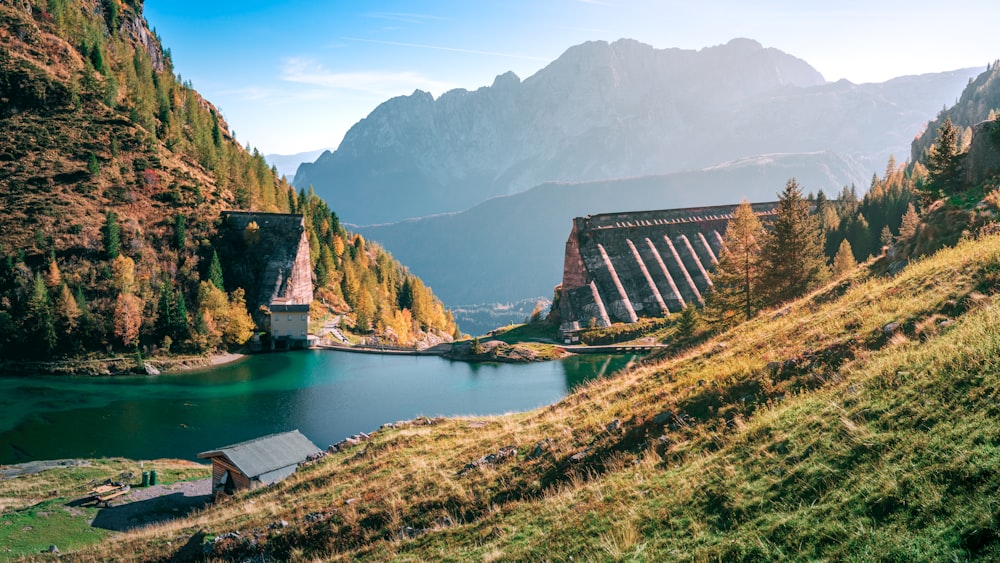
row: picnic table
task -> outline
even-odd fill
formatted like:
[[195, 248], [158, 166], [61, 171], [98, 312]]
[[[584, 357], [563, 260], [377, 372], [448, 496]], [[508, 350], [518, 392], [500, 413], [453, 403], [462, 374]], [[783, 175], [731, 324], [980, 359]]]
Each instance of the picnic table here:
[[110, 508], [110, 502], [114, 499], [122, 496], [129, 492], [130, 488], [130, 484], [112, 483], [106, 483], [97, 486], [88, 493], [89, 499], [95, 501], [98, 506], [104, 504], [106, 508]]

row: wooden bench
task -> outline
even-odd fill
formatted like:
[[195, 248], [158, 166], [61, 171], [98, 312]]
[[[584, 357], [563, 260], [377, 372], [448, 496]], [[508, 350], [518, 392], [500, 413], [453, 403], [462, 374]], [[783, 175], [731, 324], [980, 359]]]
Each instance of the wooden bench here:
[[91, 500], [95, 501], [97, 506], [104, 504], [105, 507], [110, 508], [110, 502], [114, 499], [124, 495], [130, 491], [130, 485], [119, 486], [111, 485], [101, 485], [89, 492]]

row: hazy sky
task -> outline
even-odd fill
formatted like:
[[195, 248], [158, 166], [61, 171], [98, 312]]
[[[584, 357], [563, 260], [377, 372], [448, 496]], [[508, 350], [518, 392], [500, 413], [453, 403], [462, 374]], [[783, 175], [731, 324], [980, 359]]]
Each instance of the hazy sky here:
[[658, 48], [677, 47], [695, 49], [725, 43], [735, 37], [748, 37], [808, 61], [830, 81], [845, 78], [856, 83], [881, 81], [897, 76], [987, 65], [1000, 57], [1000, 3], [996, 0], [954, 0], [950, 2], [918, 0], [769, 0], [752, 2], [736, 0], [369, 0], [352, 2], [337, 0], [145, 0], [145, 15], [172, 53], [176, 71], [220, 108], [239, 140], [268, 153], [286, 154], [337, 146], [348, 129], [387, 98], [423, 89], [437, 96], [454, 87], [473, 89], [492, 84], [494, 77], [511, 69], [524, 80], [572, 46], [588, 40], [636, 39]]

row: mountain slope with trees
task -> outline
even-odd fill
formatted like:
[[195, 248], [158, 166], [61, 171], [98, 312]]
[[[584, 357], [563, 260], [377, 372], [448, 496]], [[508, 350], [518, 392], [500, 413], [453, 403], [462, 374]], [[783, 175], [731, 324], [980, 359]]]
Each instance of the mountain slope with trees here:
[[[101, 352], [169, 349], [196, 352], [244, 342], [251, 331], [239, 289], [211, 283], [212, 241], [222, 209], [242, 209], [305, 214], [318, 291], [339, 312], [362, 311], [359, 333], [397, 325], [400, 334], [438, 332], [449, 336], [456, 328], [438, 300], [381, 248], [346, 231], [326, 204], [311, 192], [297, 192], [276, 174], [258, 151], [240, 146], [218, 111], [174, 71], [169, 53], [142, 17], [142, 0], [43, 0], [0, 4], [0, 167], [0, 358], [37, 359]], [[414, 288], [425, 305], [423, 315], [409, 309], [410, 323], [401, 316], [408, 303], [398, 298], [402, 287]]]

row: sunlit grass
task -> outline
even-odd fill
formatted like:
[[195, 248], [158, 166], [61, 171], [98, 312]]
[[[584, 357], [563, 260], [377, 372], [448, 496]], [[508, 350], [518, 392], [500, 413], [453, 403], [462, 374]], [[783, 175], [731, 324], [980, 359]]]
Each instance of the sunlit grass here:
[[[662, 357], [608, 379], [591, 381], [554, 406], [509, 416], [417, 422], [375, 434], [372, 440], [304, 469], [278, 487], [250, 493], [189, 520], [130, 534], [80, 555], [86, 560], [133, 552], [136, 559], [166, 558], [197, 531], [262, 530], [262, 549], [278, 558], [324, 559], [473, 560], [771, 560], [775, 559], [938, 560], [1000, 557], [1000, 406], [1000, 311], [992, 296], [1000, 285], [1000, 237], [968, 242], [912, 264], [897, 277], [869, 279], [860, 271], [778, 311], [772, 311], [671, 357]], [[515, 459], [465, 471], [465, 465], [510, 445], [519, 449]], [[278, 535], [266, 530], [276, 518], [292, 524]], [[244, 547], [229, 544], [219, 556], [239, 557]], [[899, 333], [886, 334], [889, 322], [900, 323]]]

